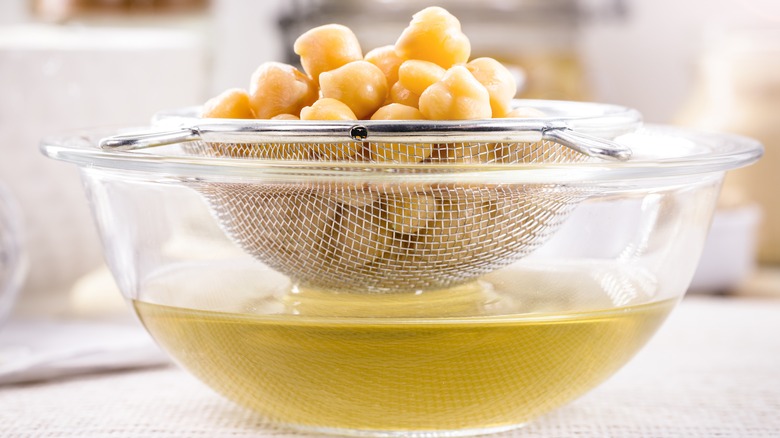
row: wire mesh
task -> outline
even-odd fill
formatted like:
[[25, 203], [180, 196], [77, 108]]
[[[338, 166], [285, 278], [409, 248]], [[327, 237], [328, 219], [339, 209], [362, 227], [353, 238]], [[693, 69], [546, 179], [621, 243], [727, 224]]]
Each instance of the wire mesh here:
[[594, 159], [558, 143], [546, 140], [537, 142], [467, 142], [433, 143], [342, 142], [320, 143], [217, 143], [198, 141], [189, 143], [186, 147], [188, 153], [207, 157], [253, 159], [338, 161], [353, 162], [381, 162], [401, 164], [415, 163], [559, 163], [580, 162]]
[[[586, 190], [559, 185], [497, 184], [391, 183], [387, 184], [316, 182], [200, 182], [195, 187], [207, 200], [223, 229], [243, 250], [304, 286], [358, 292], [386, 292], [444, 288], [463, 283], [520, 259], [545, 242], [564, 221], [572, 209], [589, 195]], [[442, 144], [351, 142], [321, 144], [299, 143], [275, 144], [230, 144], [195, 142], [189, 146], [189, 153], [215, 157], [340, 161], [456, 163], [555, 163], [585, 161], [591, 158], [553, 142], [544, 141], [533, 143], [474, 143], [462, 142]]]

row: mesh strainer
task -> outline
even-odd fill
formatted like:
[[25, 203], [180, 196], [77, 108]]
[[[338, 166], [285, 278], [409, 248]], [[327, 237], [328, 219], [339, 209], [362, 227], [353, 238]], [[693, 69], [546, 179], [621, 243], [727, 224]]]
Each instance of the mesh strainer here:
[[[225, 232], [248, 253], [304, 286], [355, 292], [389, 292], [444, 288], [467, 282], [526, 256], [550, 237], [577, 204], [593, 194], [588, 187], [556, 184], [460, 183], [430, 178], [416, 178], [406, 182], [381, 183], [357, 179], [265, 180], [230, 181], [208, 180], [187, 181], [204, 196]], [[631, 151], [610, 139], [636, 129], [641, 120], [637, 112], [620, 107], [580, 103], [524, 101], [521, 105], [537, 107], [552, 117], [533, 119], [496, 119], [472, 121], [395, 121], [317, 122], [250, 120], [202, 120], [191, 117], [192, 110], [166, 114], [159, 118], [161, 124], [175, 124], [174, 130], [112, 137], [100, 143], [104, 149], [130, 150], [175, 144], [186, 154], [216, 158], [318, 163], [313, 169], [363, 164], [387, 172], [446, 172], [448, 168], [479, 165], [511, 166], [521, 163], [527, 166], [611, 159], [627, 160]]]

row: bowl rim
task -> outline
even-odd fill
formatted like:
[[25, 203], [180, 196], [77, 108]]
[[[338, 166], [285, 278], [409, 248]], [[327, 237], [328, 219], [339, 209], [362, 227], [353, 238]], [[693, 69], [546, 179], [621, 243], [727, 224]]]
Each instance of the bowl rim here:
[[614, 142], [627, 144], [636, 152], [637, 143], [644, 143], [645, 154], [636, 154], [628, 161], [599, 161], [575, 163], [401, 163], [313, 161], [200, 157], [181, 154], [159, 153], [162, 149], [149, 153], [150, 149], [134, 151], [102, 150], [98, 145], [101, 139], [128, 129], [106, 128], [81, 130], [62, 135], [43, 138], [40, 149], [48, 157], [88, 168], [149, 174], [159, 177], [242, 180], [308, 181], [323, 179], [358, 182], [365, 181], [427, 182], [577, 184], [690, 176], [731, 170], [748, 165], [758, 160], [763, 155], [763, 147], [758, 141], [743, 136], [662, 125], [645, 125], [640, 128], [615, 138]]
[[211, 145], [251, 145], [338, 144], [358, 142], [373, 144], [423, 144], [532, 143], [548, 141], [554, 142], [586, 155], [599, 159], [624, 161], [631, 157], [631, 151], [612, 140], [618, 136], [636, 131], [642, 124], [642, 115], [635, 109], [612, 104], [549, 100], [525, 100], [515, 99], [510, 103], [513, 109], [530, 109], [529, 117], [496, 118], [469, 120], [289, 120], [201, 118], [201, 107], [188, 107], [158, 112], [152, 119], [152, 128], [136, 132], [120, 133], [99, 140], [100, 149], [122, 151], [140, 150], [199, 140]]

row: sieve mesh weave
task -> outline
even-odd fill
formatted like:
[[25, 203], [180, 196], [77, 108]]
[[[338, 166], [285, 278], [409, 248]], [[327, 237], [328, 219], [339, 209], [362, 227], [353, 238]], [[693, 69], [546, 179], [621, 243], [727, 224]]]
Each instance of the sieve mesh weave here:
[[[363, 292], [387, 292], [451, 287], [490, 272], [524, 257], [546, 241], [563, 222], [574, 207], [588, 196], [587, 190], [557, 185], [404, 183], [385, 184], [318, 182], [209, 182], [198, 182], [195, 187], [207, 200], [223, 229], [246, 252], [304, 286]], [[230, 144], [194, 142], [188, 146], [188, 153], [213, 157], [360, 161], [474, 163], [555, 163], [585, 161], [591, 158], [552, 141], [532, 143], [472, 143], [416, 144], [361, 142], [317, 144], [303, 143], [271, 144]]]
[[217, 143], [198, 141], [189, 143], [185, 148], [190, 154], [210, 157], [225, 158], [292, 160], [305, 160], [359, 162], [416, 163], [505, 163], [509, 164], [530, 163], [561, 163], [580, 162], [593, 159], [570, 148], [552, 141], [545, 140], [537, 142], [506, 142], [502, 143], [486, 142], [417, 143], [357, 142], [307, 143]]

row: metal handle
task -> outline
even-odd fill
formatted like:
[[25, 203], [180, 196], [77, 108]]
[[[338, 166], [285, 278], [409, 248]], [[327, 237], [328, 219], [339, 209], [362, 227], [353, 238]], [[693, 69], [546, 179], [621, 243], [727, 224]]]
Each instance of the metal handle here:
[[626, 161], [631, 157], [632, 151], [627, 147], [613, 141], [580, 133], [568, 128], [553, 128], [544, 130], [542, 134], [543, 139], [561, 144], [585, 155], [611, 160]]
[[127, 134], [117, 135], [103, 139], [99, 143], [100, 149], [122, 151], [142, 149], [151, 147], [160, 146], [201, 139], [200, 135], [195, 129], [183, 127], [175, 130]]

